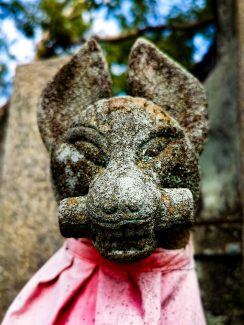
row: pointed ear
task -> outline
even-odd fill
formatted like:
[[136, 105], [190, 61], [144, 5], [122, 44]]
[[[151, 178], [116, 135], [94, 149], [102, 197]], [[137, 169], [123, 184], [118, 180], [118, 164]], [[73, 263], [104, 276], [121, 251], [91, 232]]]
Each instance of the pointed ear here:
[[143, 39], [138, 39], [132, 48], [129, 61], [128, 82], [131, 95], [136, 96], [143, 97], [152, 101], [167, 110], [179, 123], [186, 131], [190, 139], [195, 147], [196, 151], [200, 153], [207, 136], [207, 102], [205, 93], [203, 87], [198, 80], [191, 75], [182, 67], [171, 59], [165, 54], [161, 52], [151, 43]]
[[112, 93], [112, 85], [111, 80], [106, 63], [99, 46], [95, 40], [91, 39], [83, 45], [79, 52], [65, 65], [61, 68], [52, 81], [47, 85], [42, 94], [38, 111], [38, 125], [44, 143], [49, 151], [52, 144], [59, 139], [75, 117], [88, 106], [100, 99], [111, 97]]

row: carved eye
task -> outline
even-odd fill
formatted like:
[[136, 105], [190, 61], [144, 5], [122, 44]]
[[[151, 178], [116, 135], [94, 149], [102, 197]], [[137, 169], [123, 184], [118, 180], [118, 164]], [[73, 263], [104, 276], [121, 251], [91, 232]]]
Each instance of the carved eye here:
[[77, 140], [73, 142], [72, 143], [79, 152], [79, 153], [83, 154], [86, 159], [90, 161], [99, 166], [106, 166], [106, 159], [105, 159], [103, 151], [100, 149], [94, 144], [85, 140]]
[[140, 147], [139, 153], [139, 157], [144, 160], [146, 159], [147, 160], [153, 159], [153, 158], [158, 156], [167, 146], [167, 141], [165, 138], [161, 137], [157, 137], [147, 142]]

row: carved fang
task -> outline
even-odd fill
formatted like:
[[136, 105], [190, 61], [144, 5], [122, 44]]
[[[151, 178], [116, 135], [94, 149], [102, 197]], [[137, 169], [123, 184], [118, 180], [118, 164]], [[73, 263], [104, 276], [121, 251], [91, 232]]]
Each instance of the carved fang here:
[[192, 194], [190, 190], [185, 188], [174, 188], [170, 189], [163, 189], [161, 192], [161, 206], [160, 213], [161, 211], [160, 219], [155, 226], [155, 230], [159, 231], [176, 226], [184, 227], [188, 227], [192, 226], [194, 218], [194, 207], [193, 198]]
[[60, 202], [58, 209], [58, 215], [60, 231], [63, 236], [67, 238], [72, 237], [77, 238], [86, 237], [90, 237], [90, 227], [86, 212], [86, 197], [83, 196], [79, 197], [72, 197], [64, 199]]

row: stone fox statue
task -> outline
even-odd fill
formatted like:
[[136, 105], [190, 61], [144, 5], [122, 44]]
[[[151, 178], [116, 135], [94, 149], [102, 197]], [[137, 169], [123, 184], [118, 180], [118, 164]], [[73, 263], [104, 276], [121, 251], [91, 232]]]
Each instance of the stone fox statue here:
[[129, 60], [128, 81], [129, 96], [112, 97], [111, 81], [105, 60], [99, 47], [95, 40], [88, 41], [81, 49], [57, 74], [44, 90], [38, 111], [38, 124], [43, 141], [50, 155], [53, 186], [57, 199], [60, 230], [63, 236], [69, 238], [62, 249], [41, 269], [20, 293], [21, 303], [14, 302], [6, 317], [5, 324], [68, 324], [162, 324], [205, 325], [192, 258], [189, 230], [193, 223], [199, 199], [199, 174], [198, 161], [207, 133], [207, 104], [203, 88], [197, 80], [176, 63], [144, 39], [139, 39], [132, 48]]

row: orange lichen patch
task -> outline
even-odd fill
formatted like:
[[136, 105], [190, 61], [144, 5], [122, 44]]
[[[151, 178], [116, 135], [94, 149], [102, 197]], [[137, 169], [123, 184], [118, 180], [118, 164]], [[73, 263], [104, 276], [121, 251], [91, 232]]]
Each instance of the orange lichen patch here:
[[79, 198], [77, 197], [72, 197], [68, 199], [67, 203], [70, 207], [71, 206], [79, 204]]
[[148, 112], [154, 116], [159, 120], [161, 119], [163, 121], [168, 122], [172, 121], [172, 117], [167, 113], [166, 114], [166, 109], [165, 112], [163, 108], [159, 106], [154, 104], [154, 103], [148, 101], [144, 102], [146, 103], [145, 107]]
[[108, 104], [108, 113], [122, 109], [127, 111], [131, 111], [133, 108], [138, 107], [144, 107], [147, 101], [145, 99], [141, 98], [135, 98], [127, 96], [125, 97], [118, 97], [112, 98], [107, 102]]
[[161, 193], [161, 201], [163, 201], [165, 205], [168, 205], [170, 203], [170, 199], [169, 196], [164, 193]]
[[170, 157], [173, 156], [174, 151], [172, 147], [170, 146], [166, 148], [164, 152], [164, 156]]
[[109, 114], [112, 112], [118, 111], [119, 110], [123, 110], [127, 112], [131, 112], [136, 109], [145, 109], [154, 118], [159, 122], [170, 123], [171, 123], [172, 119], [172, 118], [168, 112], [167, 114], [167, 109], [159, 106], [150, 101], [143, 98], [126, 96], [127, 97], [118, 97], [112, 98], [106, 101], [107, 107], [108, 108], [106, 113]]
[[175, 211], [175, 207], [173, 206], [169, 206], [167, 210], [169, 216], [173, 215]]
[[127, 109], [128, 101], [128, 99], [126, 98], [121, 97], [117, 97], [112, 99], [108, 102], [108, 113], [122, 109]]

